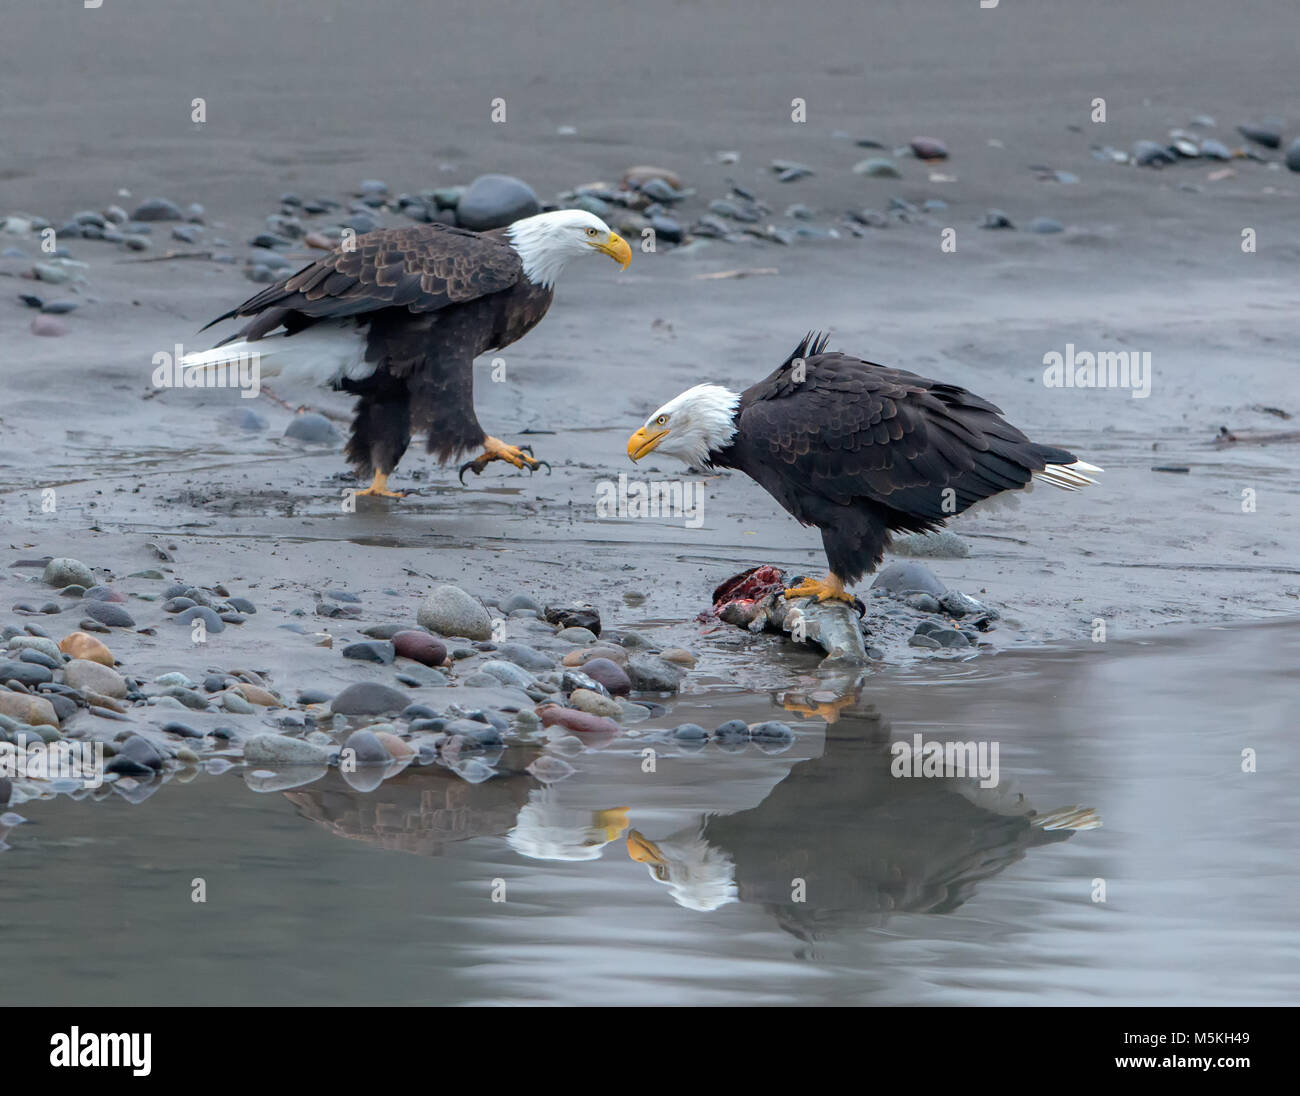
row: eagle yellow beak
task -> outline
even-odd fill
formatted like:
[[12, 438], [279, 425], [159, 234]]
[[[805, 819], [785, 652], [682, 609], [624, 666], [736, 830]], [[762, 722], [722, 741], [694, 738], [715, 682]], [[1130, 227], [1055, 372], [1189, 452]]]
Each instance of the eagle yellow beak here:
[[627, 443], [627, 451], [629, 456], [633, 461], [637, 461], [657, 447], [670, 430], [665, 429], [650, 434], [643, 426], [632, 434]]
[[666, 862], [658, 846], [635, 830], [631, 830], [627, 835], [626, 844], [628, 855], [634, 862], [661, 865]]
[[610, 232], [608, 241], [590, 244], [597, 250], [608, 255], [620, 264], [621, 269], [626, 269], [630, 263], [632, 256], [631, 248], [625, 240], [616, 233]]

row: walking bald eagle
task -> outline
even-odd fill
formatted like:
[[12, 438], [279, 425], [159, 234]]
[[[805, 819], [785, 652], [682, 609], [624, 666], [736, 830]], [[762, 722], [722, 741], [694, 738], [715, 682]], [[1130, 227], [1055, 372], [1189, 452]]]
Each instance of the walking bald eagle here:
[[532, 470], [540, 465], [530, 452], [484, 433], [473, 408], [473, 361], [479, 354], [508, 346], [537, 325], [550, 307], [555, 281], [571, 258], [599, 251], [626, 267], [632, 258], [629, 245], [600, 219], [582, 210], [564, 210], [527, 217], [505, 228], [481, 233], [435, 223], [375, 231], [358, 237], [351, 248], [340, 247], [261, 292], [206, 326], [233, 318], [253, 317], [250, 322], [210, 351], [184, 356], [186, 369], [213, 369], [255, 354], [262, 375], [311, 380], [360, 397], [345, 454], [362, 479], [373, 474], [373, 483], [357, 494], [402, 498], [386, 482], [409, 445], [412, 429], [428, 430], [427, 450], [443, 462], [481, 446], [483, 453], [460, 468], [478, 473], [494, 459]]
[[1034, 478], [1071, 491], [1096, 482], [1086, 474], [1102, 471], [1064, 449], [1035, 443], [1001, 417], [1001, 409], [961, 388], [826, 349], [827, 336], [809, 334], [775, 372], [739, 394], [713, 383], [694, 386], [654, 412], [628, 441], [627, 452], [635, 462], [655, 450], [680, 458], [695, 469], [730, 468], [746, 473], [801, 523], [820, 528], [830, 573], [825, 580], [805, 579], [784, 596], [854, 601], [844, 588], [878, 566], [893, 531], [926, 532], [942, 527], [946, 519], [995, 494], [1027, 487]]

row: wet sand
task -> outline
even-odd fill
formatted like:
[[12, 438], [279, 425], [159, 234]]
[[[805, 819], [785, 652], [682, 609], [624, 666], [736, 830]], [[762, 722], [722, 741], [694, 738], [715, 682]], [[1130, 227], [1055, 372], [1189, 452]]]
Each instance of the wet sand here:
[[[942, 198], [949, 207], [911, 225], [791, 245], [719, 242], [570, 268], [545, 323], [506, 352], [506, 384], [478, 372], [477, 412], [492, 434], [532, 444], [554, 473], [528, 477], [496, 467], [463, 487], [413, 445], [393, 482], [412, 497], [343, 511], [351, 478], [339, 447], [308, 449], [281, 437], [291, 412], [229, 391], [152, 390], [153, 354], [207, 344], [197, 328], [256, 290], [239, 265], [151, 260], [166, 248], [167, 224], [145, 256], [88, 240], [69, 243], [88, 280], [47, 294], [80, 299], [63, 338], [35, 338], [17, 292], [45, 288], [17, 277], [31, 261], [0, 259], [0, 503], [9, 562], [43, 556], [75, 556], [132, 595], [163, 585], [125, 577], [148, 568], [252, 598], [260, 612], [201, 652], [175, 640], [159, 607], [132, 599], [128, 608], [160, 633], [106, 636], [129, 674], [252, 665], [288, 694], [392, 674], [339, 658], [362, 624], [409, 623], [431, 586], [446, 581], [495, 599], [520, 590], [547, 604], [594, 603], [611, 625], [697, 654], [677, 715], [771, 716], [759, 693], [824, 684], [811, 654], [694, 621], [717, 582], [758, 562], [820, 573], [821, 544], [740, 476], [708, 479], [703, 522], [598, 518], [599, 488], [619, 475], [679, 477], [676, 464], [630, 465], [623, 444], [652, 408], [699, 380], [742, 387], [771, 371], [809, 328], [826, 328], [837, 348], [963, 385], [992, 400], [1034, 439], [1064, 445], [1106, 470], [1099, 488], [1071, 495], [1041, 487], [1014, 508], [956, 520], [970, 556], [925, 561], [943, 581], [996, 607], [1004, 617], [970, 670], [900, 642], [887, 644], [877, 700], [898, 727], [970, 725], [975, 733], [1056, 735], [1048, 762], [1029, 750], [1015, 765], [1048, 778], [1028, 791], [1040, 804], [1091, 803], [1118, 827], [1027, 856], [1067, 860], [1047, 902], [1000, 882], [992, 930], [973, 914], [954, 929], [948, 958], [989, 958], [1000, 930], [1031, 922], [1024, 944], [1068, 965], [1094, 961], [1111, 939], [1090, 926], [1059, 948], [1053, 932], [1093, 915], [1055, 905], [1098, 873], [1141, 877], [1188, 827], [1166, 812], [1214, 792], [1221, 822], [1124, 924], [1129, 955], [1165, 933], [1171, 949], [1133, 976], [1084, 986], [987, 962], [973, 986], [1003, 999], [1147, 1001], [1184, 958], [1253, 924], [1265, 951], [1283, 932], [1267, 913], [1250, 921], [1251, 875], [1223, 880], [1213, 932], [1175, 916], [1190, 883], [1289, 810], [1283, 788], [1246, 810], [1216, 774], [1235, 765], [1236, 737], [1197, 747], [1196, 769], [1147, 786], [1108, 766], [1142, 735], [1173, 757], [1197, 704], [1237, 682], [1215, 712], [1282, 749], [1281, 709], [1300, 594], [1296, 444], [1215, 446], [1217, 430], [1289, 430], [1267, 407], [1297, 414], [1294, 344], [1297, 174], [1255, 163], [1179, 165], [1159, 172], [1094, 160], [1090, 143], [1129, 147], [1207, 112], [1231, 145], [1235, 122], [1274, 114], [1297, 126], [1291, 6], [1282, 0], [1178, 5], [1045, 3], [983, 12], [976, 3], [768, 5], [644, 3], [622, 12], [563, 2], [526, 14], [503, 2], [352, 7], [336, 2], [114, 3], [95, 11], [29, 6], [6, 16], [7, 38], [49, 47], [12, 52], [0, 69], [0, 217], [22, 209], [60, 223], [76, 211], [159, 196], [205, 205], [209, 232], [240, 257], [284, 190], [345, 200], [364, 177], [410, 193], [500, 170], [526, 178], [544, 198], [642, 162], [667, 166], [697, 191], [694, 215], [733, 178], [775, 208], [804, 201], [827, 228], [847, 209]], [[220, 862], [233, 865], [270, 825], [286, 847], [244, 893], [247, 936], [226, 940], [254, 969], [348, 871], [385, 893], [407, 874], [361, 855], [333, 865], [340, 841], [312, 834], [277, 796], [229, 832]], [[1067, 346], [1151, 352], [1153, 392], [1045, 388], [1042, 357]], [[767, 920], [773, 939], [709, 966], [706, 987], [687, 970], [709, 939], [684, 942], [669, 982], [657, 981], [652, 951], [629, 999], [736, 1000], [729, 961], [790, 954]], [[914, 979], [895, 953], [892, 985], [861, 982], [877, 954], [839, 957], [830, 1000], [971, 1001], [935, 961]], [[29, 882], [33, 925], [83, 869], [66, 851], [83, 838], [93, 806], [31, 804], [24, 811], [58, 827], [58, 873]], [[931, 168], [902, 158], [902, 180], [854, 176], [858, 136], [900, 145], [919, 133], [944, 139], [953, 157]], [[377, 970], [344, 972], [328, 989], [350, 1000], [429, 1000], [401, 955], [385, 953]], [[1010, 648], [1057, 661], [1035, 689], [946, 689], [951, 674], [997, 675]], [[1229, 988], [1180, 975], [1189, 1000], [1271, 1001], [1276, 987], [1233, 952]], [[447, 992], [446, 1000], [532, 999], [515, 972], [496, 967]], [[458, 878], [423, 878], [381, 932], [397, 937]], [[302, 908], [279, 923], [258, 910], [266, 885], [296, 870]], [[210, 818], [233, 809], [231, 792], [167, 787], [172, 808]], [[49, 597], [33, 570], [0, 571], [0, 610]], [[338, 945], [323, 932], [305, 941], [285, 1002], [323, 992], [306, 956]], [[117, 838], [174, 828], [161, 798], [118, 818]], [[318, 592], [342, 587], [363, 599], [356, 623], [313, 618]], [[459, 969], [514, 929], [425, 957], [429, 969]], [[760, 802], [778, 775], [766, 769], [744, 793], [691, 805], [733, 812]], [[109, 999], [65, 970], [41, 1000]], [[629, 888], [603, 909], [617, 917], [650, 889], [642, 867], [624, 863]], [[133, 1000], [193, 1000], [186, 988], [142, 981], [123, 991]], [[280, 396], [346, 416], [350, 402], [330, 393], [277, 389]], [[803, 161], [816, 175], [785, 186], [768, 169], [774, 157]], [[278, 627], [294, 615], [337, 638], [332, 650]], [[551, 911], [552, 923], [588, 947], [592, 921]], [[935, 924], [909, 921], [909, 955], [924, 959]], [[1156, 643], [1168, 690], [1145, 679], [1140, 653]], [[682, 921], [666, 902], [637, 932], [660, 933]], [[591, 879], [568, 874], [570, 913], [595, 892]], [[240, 432], [222, 416], [252, 407], [269, 426]], [[598, 947], [573, 994], [603, 987]], [[1018, 232], [979, 229], [988, 208], [1006, 210]], [[576, 945], [555, 949], [549, 981], [578, 960]], [[886, 701], [910, 681], [918, 698], [905, 716]], [[1041, 181], [1032, 164], [1077, 174], [1074, 184]], [[176, 872], [190, 871], [194, 847], [166, 848]], [[220, 982], [205, 952], [184, 977]], [[498, 847], [467, 869], [476, 879], [508, 854]], [[1060, 235], [1024, 231], [1035, 216], [1061, 220]], [[1115, 728], [1090, 738], [1100, 695]], [[537, 940], [525, 933], [502, 953], [525, 959]], [[508, 125], [488, 121], [493, 97], [507, 98]], [[1104, 127], [1087, 118], [1096, 95], [1109, 103]], [[190, 124], [193, 97], [207, 98], [208, 122]], [[794, 96], [808, 100], [808, 123], [790, 123]], [[1258, 853], [1267, 873], [1289, 833]], [[1242, 227], [1256, 229], [1259, 251], [1242, 254]], [[941, 228], [957, 228], [957, 251], [940, 250]], [[471, 908], [447, 903], [438, 915], [469, 919]], [[1285, 882], [1263, 898], [1294, 905]], [[161, 565], [149, 543], [169, 546], [175, 562]], [[35, 257], [34, 238], [0, 237]]]
[[[259, 573], [285, 581], [390, 573], [408, 563], [479, 586], [598, 601], [631, 581], [667, 619], [693, 615], [716, 580], [755, 561], [819, 568], [818, 538], [785, 518], [755, 486], [734, 476], [711, 484], [703, 529], [595, 520], [596, 483], [629, 471], [622, 442], [649, 409], [696, 380], [746, 385], [777, 364], [806, 329], [823, 326], [843, 349], [963, 384], [999, 403], [1033, 437], [1066, 445], [1108, 470], [1100, 489], [1072, 496], [1040, 489], [1015, 512], [960, 520], [974, 554], [935, 565], [944, 581], [1010, 608], [1036, 639], [1085, 639], [1096, 617], [1121, 633], [1169, 623], [1264, 617], [1296, 611], [1300, 578], [1291, 547], [1300, 524], [1290, 446], [1213, 449], [1217, 427], [1273, 429], [1282, 424], [1255, 405], [1291, 405], [1295, 176], [1247, 164], [1229, 181], [1205, 183], [1211, 165], [1156, 172], [1094, 162], [1086, 148], [1095, 138], [1123, 147], [1208, 110], [1228, 133], [1235, 118], [1296, 108], [1280, 82], [1279, 5], [1254, 5], [1210, 44], [1201, 30], [1219, 9], [1179, 17], [1048, 5], [1043, 10], [951, 13], [946, 5], [910, 5], [864, 17], [831, 7], [794, 17], [776, 5], [763, 19], [641, 4], [631, 23], [584, 15], [580, 36], [496, 34], [489, 3], [364, 17], [339, 5], [282, 5], [266, 33], [250, 4], [223, 5], [220, 21], [157, 4], [116, 12], [111, 2], [95, 13], [15, 12], [15, 37], [50, 36], [81, 62], [51, 71], [20, 55], [7, 66], [4, 123], [13, 143], [4, 204], [59, 219], [116, 200], [116, 188], [198, 202], [237, 254], [284, 189], [346, 197], [361, 177], [383, 177], [396, 193], [503, 169], [525, 175], [544, 196], [640, 162], [664, 162], [707, 197], [736, 177], [777, 207], [797, 199], [831, 215], [854, 203], [882, 207], [889, 196], [945, 198], [959, 249], [942, 254], [935, 227], [917, 225], [789, 247], [755, 243], [639, 256], [625, 275], [591, 263], [568, 272], [548, 321], [507, 353], [508, 383], [478, 383], [479, 418], [507, 439], [527, 429], [556, 474], [528, 480], [494, 470], [464, 490], [414, 450], [401, 465], [399, 486], [421, 486], [422, 497], [362, 515], [339, 514], [341, 454], [301, 457], [278, 439], [288, 413], [256, 400], [271, 429], [251, 439], [216, 421], [235, 394], [170, 391], [146, 401], [153, 352], [202, 342], [195, 328], [253, 290], [240, 269], [201, 262], [141, 262], [109, 245], [77, 240], [73, 255], [91, 264], [85, 301], [63, 339], [32, 338], [25, 308], [0, 312], [7, 389], [0, 463], [11, 535], [42, 552], [130, 570], [145, 537], [167, 529], [212, 564], [212, 582], [256, 545]], [[1155, 384], [1148, 400], [1120, 391], [1044, 388], [1042, 355], [1066, 345], [1152, 351]], [[901, 142], [921, 131], [949, 142], [951, 183], [931, 183], [914, 160], [901, 181], [854, 177], [847, 168], [869, 152], [830, 135], [836, 130]], [[1071, 229], [1056, 237], [975, 229], [989, 205], [1019, 221], [1053, 214]], [[786, 187], [773, 182], [766, 163], [776, 155], [808, 162], [819, 174]], [[478, 106], [498, 84], [516, 112], [498, 128]], [[1085, 113], [1092, 94], [1109, 94], [1110, 120], [1094, 139]], [[1080, 175], [1075, 186], [1039, 182], [1027, 165], [1043, 163]], [[807, 125], [790, 124], [785, 102], [798, 92], [813, 106]], [[711, 281], [700, 274], [775, 266], [778, 274]], [[206, 94], [209, 122], [189, 124], [188, 101]], [[1260, 252], [1240, 253], [1240, 225], [1258, 229]], [[41, 513], [41, 487], [59, 488], [58, 517]], [[342, 86], [332, 54], [367, 74]], [[337, 396], [283, 393], [346, 413]], [[1257, 490], [1259, 512], [1242, 514], [1241, 490]], [[738, 166], [712, 162], [720, 148], [742, 151]], [[1152, 473], [1152, 465], [1188, 466], [1187, 475]], [[381, 535], [395, 551], [357, 542]], [[301, 536], [292, 553], [267, 548]]]

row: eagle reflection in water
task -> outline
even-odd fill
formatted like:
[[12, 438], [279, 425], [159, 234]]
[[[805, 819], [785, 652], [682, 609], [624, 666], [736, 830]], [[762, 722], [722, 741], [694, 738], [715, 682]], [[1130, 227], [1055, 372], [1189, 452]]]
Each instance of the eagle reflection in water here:
[[[846, 696], [831, 711], [819, 704], [816, 713], [830, 717], [821, 756], [796, 762], [755, 807], [696, 812], [688, 824], [660, 834], [635, 828], [637, 813], [663, 813], [644, 799], [653, 782], [631, 786], [602, 779], [594, 766], [557, 784], [542, 785], [527, 768], [543, 751], [536, 745], [510, 745], [497, 767], [498, 776], [476, 786], [437, 766], [405, 770], [367, 795], [350, 788], [336, 777], [285, 793], [304, 815], [340, 835], [398, 851], [436, 857], [454, 843], [473, 838], [500, 837], [526, 859], [573, 862], [600, 859], [606, 847], [625, 848], [682, 908], [708, 913], [735, 901], [763, 906], [784, 930], [807, 942], [849, 929], [881, 926], [895, 913], [948, 914], [970, 899], [979, 885], [1024, 857], [1029, 849], [1068, 840], [1074, 831], [1100, 826], [1095, 810], [1069, 807], [1040, 813], [1005, 783], [982, 788], [978, 777], [901, 778], [892, 774], [891, 728], [877, 711]], [[644, 806], [615, 805], [620, 788], [627, 802]]]

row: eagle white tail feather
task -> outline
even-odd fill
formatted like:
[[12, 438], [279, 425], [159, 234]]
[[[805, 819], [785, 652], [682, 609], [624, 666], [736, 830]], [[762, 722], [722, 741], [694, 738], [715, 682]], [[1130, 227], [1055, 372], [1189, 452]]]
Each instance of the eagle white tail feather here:
[[363, 333], [354, 326], [320, 324], [291, 336], [279, 334], [252, 341], [240, 340], [206, 351], [187, 354], [180, 361], [185, 370], [207, 371], [252, 358], [256, 361], [262, 378], [279, 377], [291, 382], [303, 382], [326, 387], [345, 377], [352, 380], [364, 379], [374, 373], [375, 365], [364, 360], [366, 340]]
[[1034, 474], [1033, 478], [1066, 490], [1076, 490], [1098, 483], [1087, 473], [1100, 473], [1104, 470], [1080, 459], [1071, 464], [1050, 464], [1043, 470]]
[[1031, 817], [1031, 825], [1047, 831], [1064, 830], [1080, 831], [1101, 828], [1102, 822], [1096, 809], [1071, 806], [1048, 811]]

